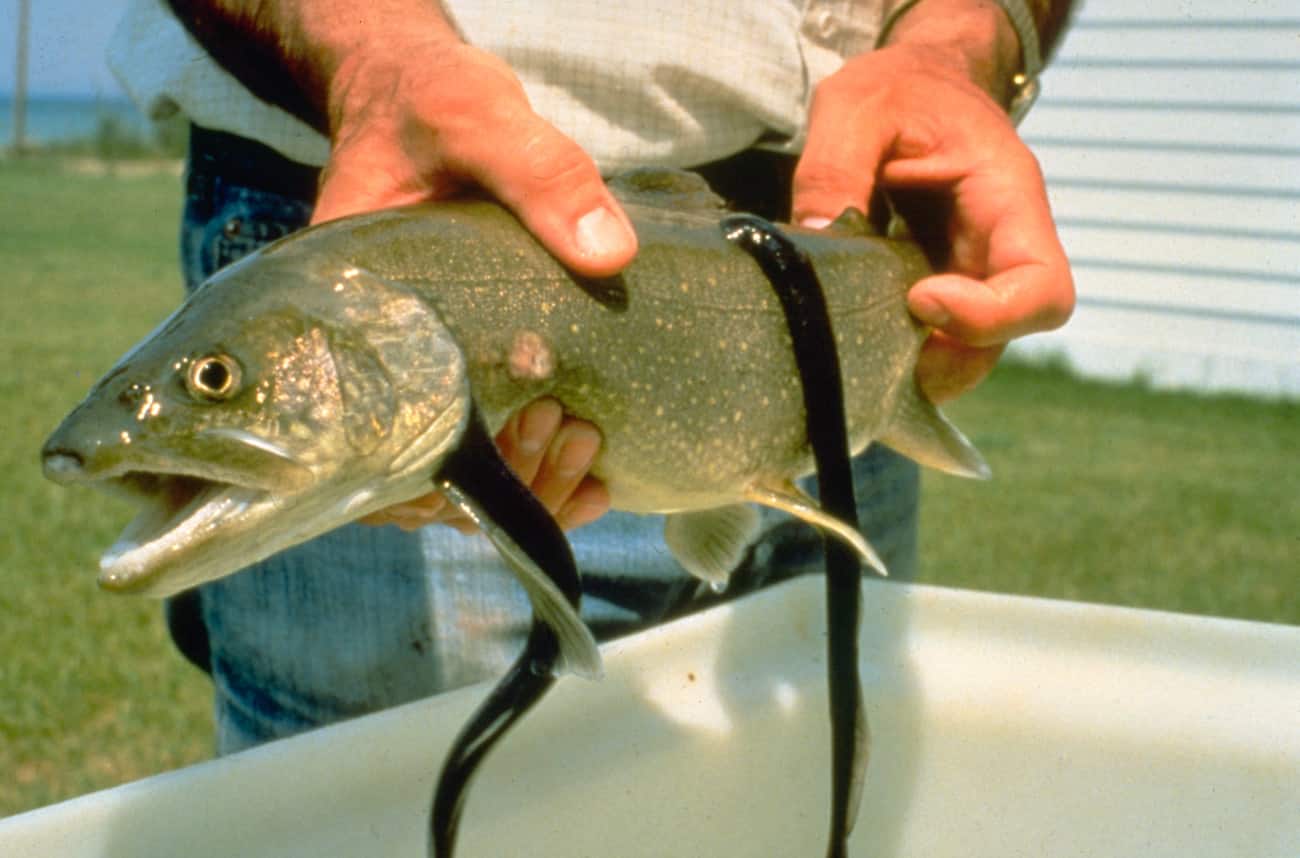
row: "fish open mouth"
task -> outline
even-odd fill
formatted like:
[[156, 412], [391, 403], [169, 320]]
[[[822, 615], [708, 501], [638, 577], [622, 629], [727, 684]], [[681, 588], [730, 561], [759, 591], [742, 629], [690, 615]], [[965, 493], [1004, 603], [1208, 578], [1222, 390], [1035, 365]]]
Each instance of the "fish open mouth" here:
[[267, 495], [265, 490], [183, 474], [132, 471], [102, 482], [102, 487], [116, 494], [126, 496], [141, 508], [116, 541], [101, 557], [99, 582], [108, 589], [126, 591], [145, 588], [161, 569], [183, 559], [190, 548], [202, 542], [233, 519], [240, 517], [257, 501]]

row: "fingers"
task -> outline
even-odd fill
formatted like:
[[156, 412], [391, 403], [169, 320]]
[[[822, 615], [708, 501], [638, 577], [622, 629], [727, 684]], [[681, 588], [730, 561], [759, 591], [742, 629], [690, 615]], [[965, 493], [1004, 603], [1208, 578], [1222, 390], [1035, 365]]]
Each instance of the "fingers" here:
[[[421, 497], [385, 508], [358, 519], [360, 523], [373, 526], [395, 525], [404, 530], [411, 531], [435, 522], [458, 524], [456, 511], [451, 508], [443, 495], [435, 492]], [[463, 526], [468, 527], [470, 521], [462, 516]]]
[[[373, 131], [339, 145], [324, 171], [312, 222], [318, 223], [357, 213], [451, 195], [461, 185], [480, 184], [514, 212], [521, 222], [566, 268], [590, 277], [612, 276], [628, 264], [637, 251], [637, 238], [625, 213], [607, 189], [594, 163], [577, 145], [530, 111], [512, 121], [517, 130], [481, 133], [473, 143], [447, 154], [456, 168], [428, 171], [406, 160], [410, 153], [396, 150], [391, 137]], [[437, 164], [445, 163], [441, 157], [430, 155], [425, 160]]]
[[476, 180], [514, 212], [529, 230], [568, 268], [586, 276], [600, 277], [613, 275], [629, 263], [637, 251], [637, 238], [623, 209], [608, 190], [591, 158], [572, 141], [530, 110], [519, 115], [496, 145], [480, 145], [462, 155]]
[[811, 109], [807, 143], [797, 165], [792, 184], [792, 218], [795, 223], [814, 228], [823, 228], [850, 206], [865, 212], [876, 182], [876, 168], [891, 147], [893, 134], [885, 123], [873, 122], [863, 113], [871, 109], [873, 99], [841, 91], [833, 77], [818, 88]]
[[527, 405], [512, 416], [496, 437], [496, 443], [503, 456], [520, 479], [527, 484], [531, 484], [537, 475], [549, 446], [559, 432], [563, 418], [563, 411], [558, 402], [549, 398], [542, 398]]
[[970, 346], [937, 330], [925, 342], [916, 366], [916, 377], [924, 396], [937, 405], [956, 398], [976, 387], [992, 371], [1006, 345], [999, 345], [983, 348]]
[[597, 277], [613, 275], [633, 259], [638, 242], [629, 220], [604, 183], [595, 163], [576, 143], [532, 110], [522, 85], [505, 63], [469, 45], [434, 42], [412, 48], [427, 53], [393, 62], [358, 63], [340, 90], [332, 120], [332, 154], [323, 174], [314, 223], [362, 211], [448, 196], [462, 186], [474, 184], [488, 191], [517, 215], [523, 224], [565, 266], [582, 275]]
[[955, 218], [950, 226], [955, 272], [919, 280], [908, 294], [909, 309], [919, 319], [974, 347], [987, 347], [1002, 344], [1021, 336], [1058, 327], [1068, 319], [1074, 306], [1074, 287], [1068, 261], [1058, 239], [1037, 163], [1018, 140], [1019, 149], [1007, 152], [1001, 161], [956, 165], [946, 152], [929, 159], [891, 164], [887, 170], [921, 177], [957, 173], [961, 176], [953, 184]]
[[[530, 403], [514, 415], [497, 435], [496, 442], [505, 460], [516, 474], [534, 493], [564, 530], [569, 530], [594, 521], [610, 509], [609, 494], [603, 484], [588, 473], [600, 449], [601, 437], [597, 429], [586, 421], [564, 417], [561, 406], [553, 399], [543, 398]], [[432, 493], [420, 498], [392, 506], [361, 519], [363, 523], [374, 525], [393, 524], [409, 531], [433, 523], [447, 524], [467, 533], [475, 530], [471, 521], [440, 494]]]
[[1057, 327], [1067, 321], [1074, 304], [1073, 280], [1051, 216], [1041, 170], [998, 105], [979, 89], [927, 55], [889, 48], [852, 60], [818, 87], [812, 106], [807, 144], [795, 174], [793, 207], [796, 219], [805, 225], [822, 226], [850, 205], [866, 210], [875, 185], [938, 192], [949, 198], [947, 233], [951, 271], [922, 279], [909, 291], [908, 304], [913, 315], [942, 332], [930, 338], [918, 364], [917, 377], [927, 394], [939, 400], [961, 394], [985, 376], [1008, 340]]
[[572, 418], [564, 418], [561, 406], [552, 399], [544, 398], [531, 403], [511, 418], [497, 437], [497, 443], [507, 461], [564, 529], [571, 529], [598, 519], [609, 507], [609, 494], [601, 482], [587, 475], [600, 449], [601, 437], [597, 429], [588, 422]]
[[1021, 266], [994, 276], [985, 281], [954, 274], [939, 275], [919, 281], [908, 294], [908, 309], [919, 319], [972, 346], [983, 347], [1004, 344], [1015, 338], [1056, 328], [1068, 321], [1073, 305], [1073, 285], [1068, 268], [1057, 270], [1046, 264], [1035, 263]]

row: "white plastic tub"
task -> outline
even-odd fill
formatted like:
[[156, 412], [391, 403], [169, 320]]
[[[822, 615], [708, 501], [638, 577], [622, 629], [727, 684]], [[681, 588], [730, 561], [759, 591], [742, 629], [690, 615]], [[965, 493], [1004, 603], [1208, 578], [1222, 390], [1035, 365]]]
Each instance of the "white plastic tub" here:
[[[1300, 857], [1300, 628], [867, 582], [862, 656], [874, 744], [854, 846], [854, 856], [1093, 856], [1287, 858]], [[829, 788], [821, 581], [810, 578], [605, 647], [607, 677], [598, 684], [568, 677], [505, 739], [471, 789], [458, 856], [818, 856], [824, 848]], [[203, 858], [207, 856], [422, 856], [428, 801], [443, 753], [485, 688], [476, 687], [0, 821], [0, 854], [6, 858]]]

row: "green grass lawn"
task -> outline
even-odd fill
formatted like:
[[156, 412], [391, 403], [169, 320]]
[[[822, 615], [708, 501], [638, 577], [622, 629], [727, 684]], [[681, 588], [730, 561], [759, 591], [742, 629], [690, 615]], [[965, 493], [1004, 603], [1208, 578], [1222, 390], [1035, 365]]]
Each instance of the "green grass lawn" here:
[[[180, 295], [175, 243], [181, 184], [174, 175], [79, 177], [50, 162], [0, 162], [0, 278], [6, 322], [0, 344], [0, 419], [4, 426], [2, 502], [6, 515], [0, 537], [0, 773], [0, 816], [202, 759], [209, 754], [211, 732], [208, 683], [169, 648], [156, 603], [99, 593], [93, 583], [98, 556], [130, 517], [127, 508], [91, 492], [58, 488], [41, 479], [37, 454], [44, 437], [114, 359], [163, 317]], [[1300, 413], [1295, 404], [1151, 393], [1136, 387], [1082, 383], [1057, 370], [1004, 366], [982, 389], [948, 410], [988, 456], [996, 479], [982, 484], [927, 474], [922, 537], [924, 581], [966, 587], [1300, 624], [1295, 568], [1300, 546]]]

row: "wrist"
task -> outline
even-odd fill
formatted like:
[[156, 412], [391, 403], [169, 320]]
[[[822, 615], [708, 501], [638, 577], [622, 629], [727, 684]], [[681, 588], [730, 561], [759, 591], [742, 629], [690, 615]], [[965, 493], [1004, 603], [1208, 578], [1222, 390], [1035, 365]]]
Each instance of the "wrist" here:
[[908, 5], [901, 14], [890, 22], [881, 42], [882, 46], [905, 46], [925, 51], [928, 60], [941, 63], [976, 85], [1005, 107], [1011, 98], [1015, 78], [1022, 65], [1021, 44], [1015, 28], [1001, 7], [990, 0], [921, 0]]
[[428, 55], [429, 46], [461, 44], [459, 36], [438, 5], [424, 0], [379, 0], [367, 4], [362, 14], [353, 0], [328, 0], [310, 3], [299, 0], [263, 4], [272, 20], [271, 27], [279, 36], [287, 69], [333, 130], [347, 101], [378, 95], [395, 85], [396, 75], [416, 55]]
[[333, 122], [332, 115], [340, 81], [366, 78], [355, 73], [358, 67], [397, 67], [413, 42], [460, 43], [458, 34], [437, 3], [426, 0], [370, 0], [361, 12], [353, 0], [166, 0], [174, 15], [219, 63], [261, 99], [281, 107], [325, 132]]

